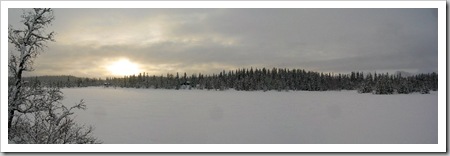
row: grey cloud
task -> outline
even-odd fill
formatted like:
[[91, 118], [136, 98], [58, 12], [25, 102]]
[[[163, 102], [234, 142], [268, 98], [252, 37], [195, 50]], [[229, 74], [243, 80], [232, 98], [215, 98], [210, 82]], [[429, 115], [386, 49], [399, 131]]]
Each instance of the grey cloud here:
[[437, 66], [437, 62], [429, 64], [429, 60], [418, 59], [413, 56], [407, 55], [400, 53], [396, 53], [392, 54], [376, 55], [343, 58], [328, 60], [307, 62], [303, 65], [307, 66], [318, 67], [323, 70], [330, 71], [372, 71], [396, 71], [403, 70], [414, 71], [423, 70], [430, 66]]
[[[143, 41], [147, 37], [139, 36], [140, 32], [130, 38], [136, 38], [136, 42], [112, 43], [98, 44], [104, 41], [98, 40], [87, 43], [74, 43], [63, 45], [57, 42], [50, 46], [47, 54], [39, 58], [36, 62], [46, 62], [46, 66], [37, 66], [43, 68], [48, 68], [52, 65], [61, 68], [50, 68], [55, 72], [60, 70], [62, 74], [65, 68], [86, 68], [86, 66], [99, 66], [98, 60], [122, 56], [127, 57], [143, 65], [149, 65], [148, 70], [156, 68], [158, 64], [170, 64], [179, 71], [208, 73], [218, 71], [221, 65], [225, 68], [238, 67], [281, 67], [310, 69], [320, 71], [333, 72], [399, 70], [407, 69], [423, 72], [437, 71], [437, 9], [403, 9], [55, 9], [56, 20], [53, 26], [54, 30], [63, 37], [72, 28], [76, 26], [80, 31], [84, 30], [104, 28], [111, 31], [123, 32], [144, 31], [146, 25], [161, 24], [165, 38], [148, 43]], [[10, 9], [10, 14], [18, 12]], [[8, 21], [14, 24], [14, 18]], [[69, 67], [60, 64], [68, 64]]]

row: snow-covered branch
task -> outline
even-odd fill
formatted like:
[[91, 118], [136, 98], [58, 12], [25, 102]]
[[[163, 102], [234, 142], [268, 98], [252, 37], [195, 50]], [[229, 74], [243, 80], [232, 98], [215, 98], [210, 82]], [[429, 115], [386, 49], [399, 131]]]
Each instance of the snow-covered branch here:
[[16, 30], [10, 26], [8, 29], [8, 42], [13, 45], [18, 54], [11, 54], [8, 66], [11, 76], [9, 76], [8, 97], [8, 137], [9, 141], [16, 143], [57, 144], [55, 143], [100, 143], [95, 137], [91, 136], [92, 132], [92, 127], [78, 126], [70, 116], [74, 114], [73, 109], [86, 109], [86, 106], [82, 100], [74, 106], [68, 108], [60, 102], [63, 98], [62, 93], [58, 88], [49, 88], [38, 85], [30, 85], [25, 81], [22, 80], [22, 72], [33, 71], [32, 65], [34, 60], [46, 46], [46, 41], [54, 41], [54, 32], [47, 33], [43, 30], [54, 20], [52, 9], [46, 8], [36, 8], [27, 12], [22, 15], [23, 21], [25, 28], [21, 30]]

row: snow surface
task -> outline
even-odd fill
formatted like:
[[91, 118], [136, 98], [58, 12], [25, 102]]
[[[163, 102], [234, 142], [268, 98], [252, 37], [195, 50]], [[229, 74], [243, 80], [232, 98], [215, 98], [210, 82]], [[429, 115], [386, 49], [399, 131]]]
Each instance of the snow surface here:
[[355, 91], [334, 91], [318, 92], [296, 91], [284, 92], [270, 91], [266, 92], [258, 91], [251, 92], [230, 90], [226, 91], [142, 89], [134, 89], [90, 87], [88, 88], [78, 88], [62, 89], [65, 98], [62, 102], [66, 105], [72, 105], [81, 99], [85, 100], [88, 110], [76, 112], [76, 120], [87, 125], [93, 125], [95, 129], [94, 134], [106, 144], [129, 144], [138, 143], [149, 144], [153, 143], [162, 144], [182, 144], [186, 143], [205, 144], [213, 143], [220, 144], [349, 144], [358, 144], [362, 143], [373, 144], [385, 143], [394, 144], [436, 144], [438, 140], [438, 97], [436, 91], [429, 94], [385, 95], [359, 94]]

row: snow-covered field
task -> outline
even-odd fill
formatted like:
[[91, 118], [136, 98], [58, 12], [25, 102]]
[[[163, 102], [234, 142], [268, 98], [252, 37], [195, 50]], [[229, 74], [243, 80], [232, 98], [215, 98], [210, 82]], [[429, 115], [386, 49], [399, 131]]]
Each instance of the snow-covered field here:
[[359, 94], [355, 91], [338, 91], [316, 92], [295, 91], [285, 92], [271, 91], [267, 92], [257, 91], [253, 92], [239, 91], [173, 90], [134, 89], [92, 87], [88, 88], [62, 89], [65, 97], [63, 104], [71, 105], [83, 98], [89, 108], [85, 111], [76, 111], [76, 121], [95, 126], [95, 135], [105, 143], [110, 144], [152, 143], [165, 144], [193, 143], [198, 144], [221, 143], [244, 144], [248, 143], [255, 144], [277, 144], [281, 143], [290, 144], [330, 144], [386, 143], [398, 144], [409, 143], [418, 143], [422, 144], [437, 143], [438, 137], [438, 97], [436, 92], [426, 95], [420, 94], [398, 95], [383, 95]]

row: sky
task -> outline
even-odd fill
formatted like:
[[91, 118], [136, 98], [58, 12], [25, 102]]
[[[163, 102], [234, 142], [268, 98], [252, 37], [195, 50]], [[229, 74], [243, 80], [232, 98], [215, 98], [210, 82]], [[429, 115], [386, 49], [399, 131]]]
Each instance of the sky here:
[[[437, 9], [409, 8], [315, 9], [298, 8], [288, 9], [269, 9], [54, 9], [55, 20], [46, 30], [56, 32], [55, 42], [48, 42], [48, 47], [34, 62], [35, 71], [25, 74], [29, 76], [40, 75], [71, 75], [83, 77], [98, 77], [122, 76], [126, 74], [145, 72], [151, 75], [164, 75], [168, 73], [185, 72], [189, 75], [198, 73], [209, 74], [241, 68], [279, 68], [302, 69], [321, 72], [348, 73], [352, 71], [375, 72], [387, 72], [404, 71], [414, 73], [438, 72], [438, 29]], [[8, 23], [15, 28], [21, 28], [20, 19], [23, 9], [8, 9]], [[15, 52], [10, 45], [10, 54]]]

